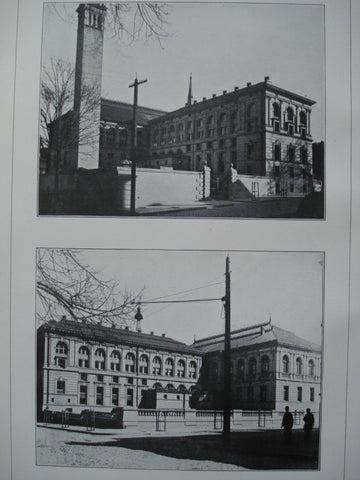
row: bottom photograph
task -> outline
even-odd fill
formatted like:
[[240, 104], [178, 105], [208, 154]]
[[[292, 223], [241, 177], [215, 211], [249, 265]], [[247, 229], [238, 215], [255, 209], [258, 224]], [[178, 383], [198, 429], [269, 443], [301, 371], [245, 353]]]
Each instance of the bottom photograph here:
[[320, 452], [324, 269], [324, 252], [267, 251], [55, 249], [38, 248], [36, 253], [36, 342], [37, 362], [36, 465], [159, 470], [235, 471], [248, 470], [320, 470]]

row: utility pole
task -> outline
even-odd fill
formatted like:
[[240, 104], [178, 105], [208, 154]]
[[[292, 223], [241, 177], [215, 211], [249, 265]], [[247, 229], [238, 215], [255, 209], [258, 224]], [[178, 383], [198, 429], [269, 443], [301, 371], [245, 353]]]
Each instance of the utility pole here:
[[231, 307], [230, 300], [231, 296], [230, 285], [230, 259], [227, 255], [226, 262], [225, 285], [225, 297], [223, 297], [225, 313], [225, 331], [224, 354], [224, 376], [223, 374], [224, 382], [223, 391], [224, 395], [223, 404], [223, 440], [225, 445], [230, 444], [230, 418], [232, 401], [231, 400], [231, 345], [230, 341], [231, 323]]
[[131, 188], [130, 211], [131, 215], [135, 215], [136, 182], [136, 178], [137, 144], [137, 111], [138, 89], [138, 85], [145, 83], [148, 80], [146, 79], [139, 81], [136, 76], [133, 84], [129, 85], [129, 88], [134, 88], [133, 118], [132, 130], [131, 149]]

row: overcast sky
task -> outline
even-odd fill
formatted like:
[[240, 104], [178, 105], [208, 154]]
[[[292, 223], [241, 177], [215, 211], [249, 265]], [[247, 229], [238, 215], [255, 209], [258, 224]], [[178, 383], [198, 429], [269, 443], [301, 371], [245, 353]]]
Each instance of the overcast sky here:
[[[223, 90], [231, 91], [235, 86], [244, 87], [247, 82], [258, 83], [266, 76], [276, 85], [312, 99], [317, 102], [313, 109], [311, 125], [314, 141], [324, 140], [324, 97], [325, 93], [324, 56], [324, 8], [319, 5], [293, 5], [221, 3], [172, 3], [168, 8], [165, 29], [168, 34], [160, 43], [152, 38], [147, 42], [142, 40], [130, 46], [106, 36], [104, 50], [102, 93], [104, 97], [132, 103], [133, 90], [128, 87], [137, 73], [139, 79], [147, 78], [148, 82], [139, 88], [139, 104], [168, 111], [184, 106], [187, 96], [190, 71], [193, 77], [193, 99], [209, 98], [213, 93], [221, 94]], [[55, 9], [44, 4], [43, 64], [47, 63], [50, 57], [61, 58], [75, 63], [77, 21], [75, 12], [78, 3], [66, 5], [66, 14], [60, 3]], [[131, 21], [129, 16], [124, 18], [124, 23]]]
[[[142, 300], [155, 300], [162, 296], [164, 300], [223, 298], [225, 291], [225, 261], [228, 252], [230, 256], [231, 280], [231, 316], [232, 330], [267, 321], [270, 314], [274, 325], [284, 328], [320, 345], [321, 341], [322, 299], [322, 253], [268, 252], [173, 251], [135, 250], [82, 250], [80, 258], [106, 278], [117, 278], [122, 289], [136, 293], [145, 287]], [[141, 308], [143, 316], [142, 330], [147, 333], [164, 334], [177, 340], [190, 344], [193, 340], [224, 332], [224, 313], [221, 300], [209, 302], [164, 304], [143, 304]]]

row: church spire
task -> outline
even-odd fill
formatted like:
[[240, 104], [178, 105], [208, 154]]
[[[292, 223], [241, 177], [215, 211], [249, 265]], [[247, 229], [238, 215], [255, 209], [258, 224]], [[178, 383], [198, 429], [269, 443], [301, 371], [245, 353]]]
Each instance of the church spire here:
[[189, 85], [188, 96], [186, 106], [190, 106], [192, 103], [193, 96], [192, 95], [192, 75], [190, 72], [190, 78]]

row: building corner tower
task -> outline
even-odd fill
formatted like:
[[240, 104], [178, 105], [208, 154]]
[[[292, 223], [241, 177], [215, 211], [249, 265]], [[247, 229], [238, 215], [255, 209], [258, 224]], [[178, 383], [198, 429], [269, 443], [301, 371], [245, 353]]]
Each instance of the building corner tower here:
[[75, 73], [74, 106], [75, 157], [77, 168], [94, 169], [99, 168], [100, 111], [101, 97], [101, 88], [103, 53], [104, 25], [106, 10], [105, 5], [95, 4], [80, 4], [77, 10], [78, 18], [77, 44]]

